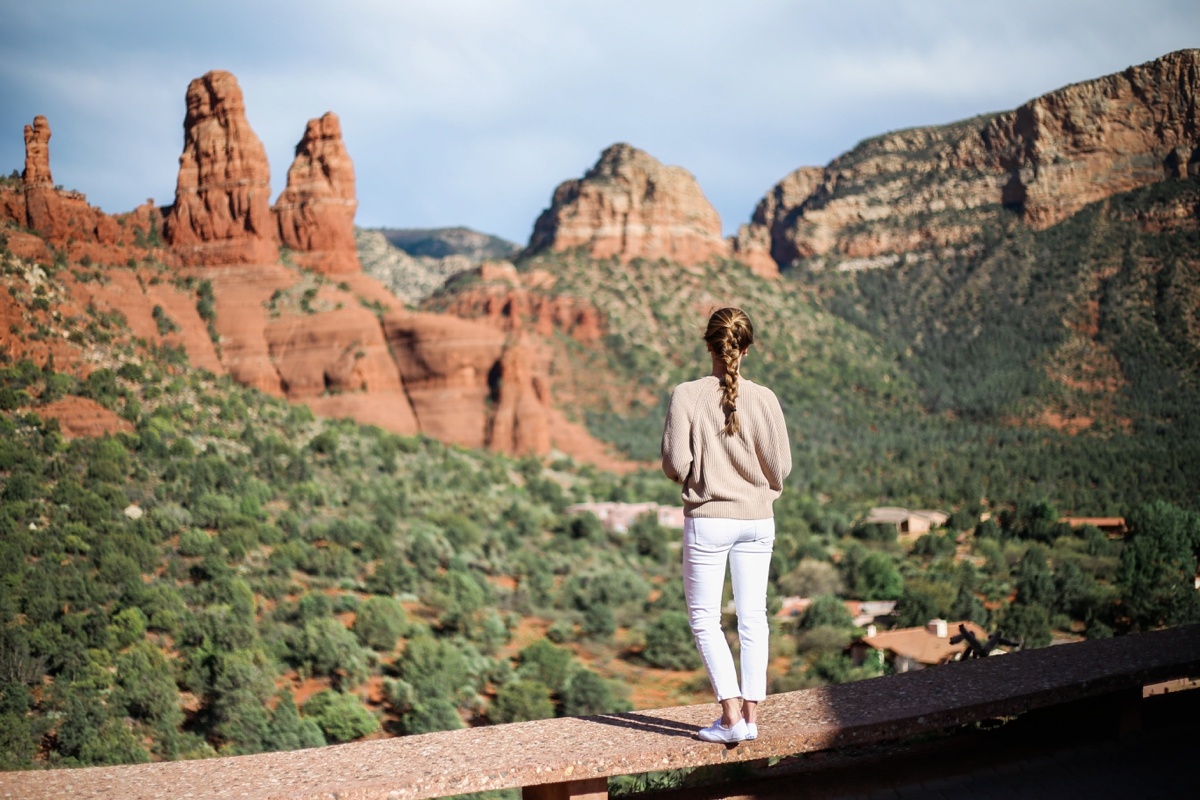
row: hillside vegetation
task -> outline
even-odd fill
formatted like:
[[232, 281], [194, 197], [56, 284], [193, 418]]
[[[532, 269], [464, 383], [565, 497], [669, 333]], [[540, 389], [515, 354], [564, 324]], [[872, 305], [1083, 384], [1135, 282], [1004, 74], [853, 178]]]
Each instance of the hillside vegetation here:
[[[639, 460], [656, 461], [667, 392], [677, 383], [703, 375], [709, 366], [701, 338], [706, 313], [723, 305], [741, 305], [755, 320], [757, 338], [744, 374], [773, 388], [784, 407], [793, 441], [796, 488], [859, 514], [872, 504], [948, 507], [1045, 501], [1076, 515], [1119, 515], [1133, 504], [1154, 499], [1200, 508], [1200, 412], [1194, 400], [1200, 385], [1200, 231], [1194, 222], [1154, 231], [1146, 223], [1197, 203], [1200, 182], [1168, 181], [1100, 203], [1045, 231], [1036, 232], [998, 208], [978, 240], [954, 248], [907, 254], [895, 266], [843, 271], [829, 257], [801, 264], [776, 281], [758, 278], [734, 261], [684, 268], [666, 262], [593, 260], [574, 254], [540, 255], [520, 263], [521, 270], [548, 270], [558, 279], [551, 292], [589, 299], [601, 311], [607, 335], [596, 348], [563, 337], [556, 340], [555, 388], [594, 434]], [[459, 285], [452, 282], [426, 305], [444, 309]]]

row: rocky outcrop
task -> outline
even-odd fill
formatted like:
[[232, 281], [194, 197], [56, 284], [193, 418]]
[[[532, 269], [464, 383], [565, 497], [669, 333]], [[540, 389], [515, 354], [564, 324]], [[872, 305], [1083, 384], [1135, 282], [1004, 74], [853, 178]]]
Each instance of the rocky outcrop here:
[[276, 226], [270, 203], [270, 174], [265, 149], [246, 119], [242, 92], [233, 74], [218, 69], [190, 82], [187, 92], [187, 110], [184, 126], [184, 139], [174, 203], [165, 217], [165, 239], [187, 266], [271, 263], [279, 258]]
[[382, 231], [356, 229], [355, 234], [359, 260], [364, 273], [376, 279], [407, 304], [416, 306], [442, 288], [450, 278], [475, 268], [479, 264], [466, 255], [454, 254], [441, 257], [415, 256], [392, 244]]
[[733, 257], [747, 264], [755, 273], [765, 277], [778, 276], [779, 267], [772, 253], [772, 241], [783, 236], [792, 210], [797, 208], [813, 194], [824, 178], [824, 169], [819, 167], [801, 167], [784, 178], [759, 202], [749, 224], [743, 224], [732, 240]]
[[41, 418], [57, 420], [63, 436], [68, 439], [83, 438], [94, 438], [117, 433], [133, 433], [135, 429], [133, 424], [91, 399], [75, 396], [68, 396], [37, 407], [36, 412]]
[[47, 262], [52, 258], [46, 244], [65, 250], [70, 259], [81, 259], [85, 256], [95, 263], [123, 263], [129, 256], [128, 249], [138, 229], [137, 224], [123, 228], [116, 219], [89, 205], [84, 194], [55, 187], [51, 173], [49, 147], [51, 131], [47, 118], [40, 115], [24, 128], [25, 166], [19, 187], [7, 183], [0, 187], [0, 218], [34, 231], [40, 242], [17, 230], [9, 236], [16, 255], [41, 262]]
[[295, 251], [293, 258], [298, 265], [326, 274], [356, 273], [362, 270], [357, 255], [353, 221], [357, 205], [354, 168], [343, 142], [340, 121], [331, 111], [321, 117], [309, 120], [303, 137], [296, 147], [294, 160], [288, 172], [286, 187], [274, 204], [282, 245]]
[[621, 142], [606, 149], [595, 166], [580, 179], [567, 180], [555, 189], [551, 205], [537, 220], [526, 252], [563, 251], [580, 248], [595, 258], [616, 257], [624, 262], [634, 258], [665, 259], [690, 266], [730, 254], [729, 244], [722, 238], [720, 218], [691, 174], [679, 167], [665, 166], [648, 154]]
[[463, 281], [463, 285], [431, 305], [438, 310], [462, 317], [485, 320], [500, 330], [512, 334], [529, 331], [544, 337], [557, 333], [563, 333], [583, 344], [593, 344], [603, 335], [603, 323], [600, 313], [593, 303], [585, 299], [551, 292], [555, 277], [542, 269], [520, 274], [510, 262], [486, 262], [471, 274], [478, 280]]
[[492, 450], [521, 454], [545, 455], [551, 448], [551, 435], [549, 413], [551, 401], [548, 377], [548, 359], [540, 357], [538, 349], [531, 340], [521, 337], [508, 343], [494, 371], [495, 408], [489, 423], [487, 443]]
[[1087, 204], [1147, 184], [1200, 171], [1200, 50], [1185, 50], [1093, 81], [1072, 85], [1033, 100], [1014, 111], [941, 126], [900, 131], [865, 141], [818, 172], [808, 167], [786, 177], [760, 204], [751, 223], [741, 229], [733, 247], [738, 254], [760, 254], [768, 242], [772, 259], [783, 267], [802, 259], [828, 255], [841, 262], [889, 263], [880, 256], [964, 242], [977, 235], [982, 225], [1004, 207], [1039, 229], [1066, 219]]

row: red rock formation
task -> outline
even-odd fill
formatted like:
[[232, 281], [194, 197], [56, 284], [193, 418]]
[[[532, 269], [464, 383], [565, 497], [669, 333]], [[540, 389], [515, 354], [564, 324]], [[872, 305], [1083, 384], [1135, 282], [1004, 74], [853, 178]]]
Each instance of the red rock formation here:
[[603, 328], [600, 312], [589, 300], [569, 296], [546, 293], [546, 280], [553, 284], [552, 276], [541, 271], [522, 275], [508, 262], [485, 262], [476, 272], [481, 280], [447, 296], [435, 308], [462, 317], [483, 319], [508, 334], [529, 330], [547, 337], [556, 331], [564, 333], [584, 344], [594, 343], [602, 336]]
[[186, 265], [271, 263], [279, 259], [275, 220], [271, 212], [269, 170], [265, 150], [246, 119], [242, 92], [233, 74], [222, 71], [212, 71], [190, 82], [187, 92], [187, 112], [184, 125], [184, 141], [174, 203], [164, 221], [165, 238]]
[[739, 231], [734, 252], [758, 255], [769, 240], [771, 256], [780, 265], [820, 255], [867, 260], [931, 246], [951, 245], [971, 239], [1002, 205], [1019, 214], [1032, 226], [1043, 228], [1069, 217], [1089, 203], [1167, 178], [1200, 173], [1200, 50], [1184, 50], [1097, 80], [1071, 85], [1033, 100], [1014, 111], [941, 126], [900, 131], [866, 141], [828, 165], [817, 180], [815, 171], [792, 173], [763, 200], [750, 225]]
[[648, 154], [622, 142], [605, 149], [596, 165], [581, 179], [562, 182], [554, 193], [551, 206], [538, 218], [526, 252], [557, 251], [581, 248], [596, 259], [615, 256], [624, 261], [636, 258], [665, 259], [689, 265], [729, 255], [729, 244], [722, 238], [720, 217], [704, 196], [693, 176], [682, 168], [665, 166]]
[[547, 379], [548, 365], [538, 358], [537, 350], [530, 340], [521, 337], [507, 345], [497, 366], [494, 380], [498, 387], [496, 406], [489, 425], [487, 444], [493, 450], [518, 454], [547, 454], [551, 448], [551, 434], [549, 421], [550, 393]]
[[25, 125], [24, 136], [26, 154], [23, 181], [25, 200], [26, 223], [30, 228], [47, 237], [52, 237], [61, 233], [64, 222], [61, 206], [51, 175], [49, 160], [49, 143], [51, 132], [47, 118], [38, 114], [31, 125]]
[[981, 134], [990, 159], [1010, 175], [1004, 189], [1004, 203], [1020, 208], [1029, 223], [1042, 229], [1063, 220], [1091, 202], [1171, 177], [1183, 177], [1200, 172], [1200, 50], [1186, 50], [1098, 79], [1069, 86], [1036, 99], [992, 121]]
[[327, 274], [358, 273], [361, 269], [356, 248], [353, 223], [356, 207], [354, 168], [343, 143], [339, 118], [329, 111], [320, 118], [309, 120], [304, 136], [296, 147], [294, 160], [288, 172], [287, 186], [274, 205], [282, 244], [296, 252], [293, 258], [298, 265]]
[[0, 190], [0, 217], [36, 232], [43, 242], [41, 246], [27, 240], [18, 244], [20, 256], [46, 262], [50, 256], [44, 242], [67, 249], [69, 258], [78, 259], [87, 256], [96, 263], [118, 263], [128, 257], [121, 247], [128, 244], [116, 220], [99, 210], [88, 205], [83, 193], [55, 188], [51, 174], [49, 156], [50, 127], [46, 117], [39, 115], [24, 130], [26, 152], [25, 167], [19, 192], [7, 186]]
[[742, 225], [732, 242], [733, 256], [747, 264], [755, 273], [765, 277], [778, 277], [779, 265], [772, 253], [772, 240], [781, 236], [789, 220], [788, 214], [798, 207], [813, 194], [824, 178], [824, 169], [819, 167], [801, 167], [784, 178], [759, 202], [749, 224]]
[[488, 403], [496, 399], [492, 385], [505, 342], [505, 335], [485, 323], [459, 319], [446, 315], [423, 313], [391, 312], [383, 315], [383, 325], [421, 429], [425, 434], [442, 441], [478, 448], [486, 446], [488, 425]]
[[93, 438], [120, 432], [131, 433], [136, 429], [132, 423], [90, 399], [74, 396], [68, 396], [37, 408], [36, 412], [41, 418], [58, 420], [61, 432], [66, 439], [83, 438]]

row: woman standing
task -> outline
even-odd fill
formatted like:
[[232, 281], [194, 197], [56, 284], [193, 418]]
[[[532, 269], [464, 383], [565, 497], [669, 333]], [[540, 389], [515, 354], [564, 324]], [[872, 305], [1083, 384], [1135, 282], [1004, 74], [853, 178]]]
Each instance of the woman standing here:
[[[662, 441], [662, 467], [667, 476], [681, 485], [684, 506], [683, 579], [692, 632], [723, 714], [719, 719], [697, 733], [702, 740], [729, 743], [757, 737], [757, 704], [765, 698], [768, 659], [767, 582], [775, 531], [772, 507], [791, 468], [791, 456], [783, 414], [772, 391], [740, 376], [740, 367], [754, 338], [752, 322], [740, 308], [722, 308], [711, 315], [704, 337], [713, 362], [710, 376], [678, 385], [673, 389]], [[730, 566], [741, 650], [742, 681], [739, 688], [733, 657], [720, 626], [721, 604], [727, 560]]]

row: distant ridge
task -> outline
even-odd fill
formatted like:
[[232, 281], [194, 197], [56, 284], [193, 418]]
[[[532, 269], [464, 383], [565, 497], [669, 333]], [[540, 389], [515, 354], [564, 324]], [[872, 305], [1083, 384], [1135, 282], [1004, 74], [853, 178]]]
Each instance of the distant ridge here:
[[436, 258], [458, 255], [464, 256], [473, 261], [510, 258], [520, 250], [520, 246], [500, 237], [476, 231], [466, 227], [459, 226], [442, 228], [376, 228], [392, 245], [414, 256], [425, 256]]

